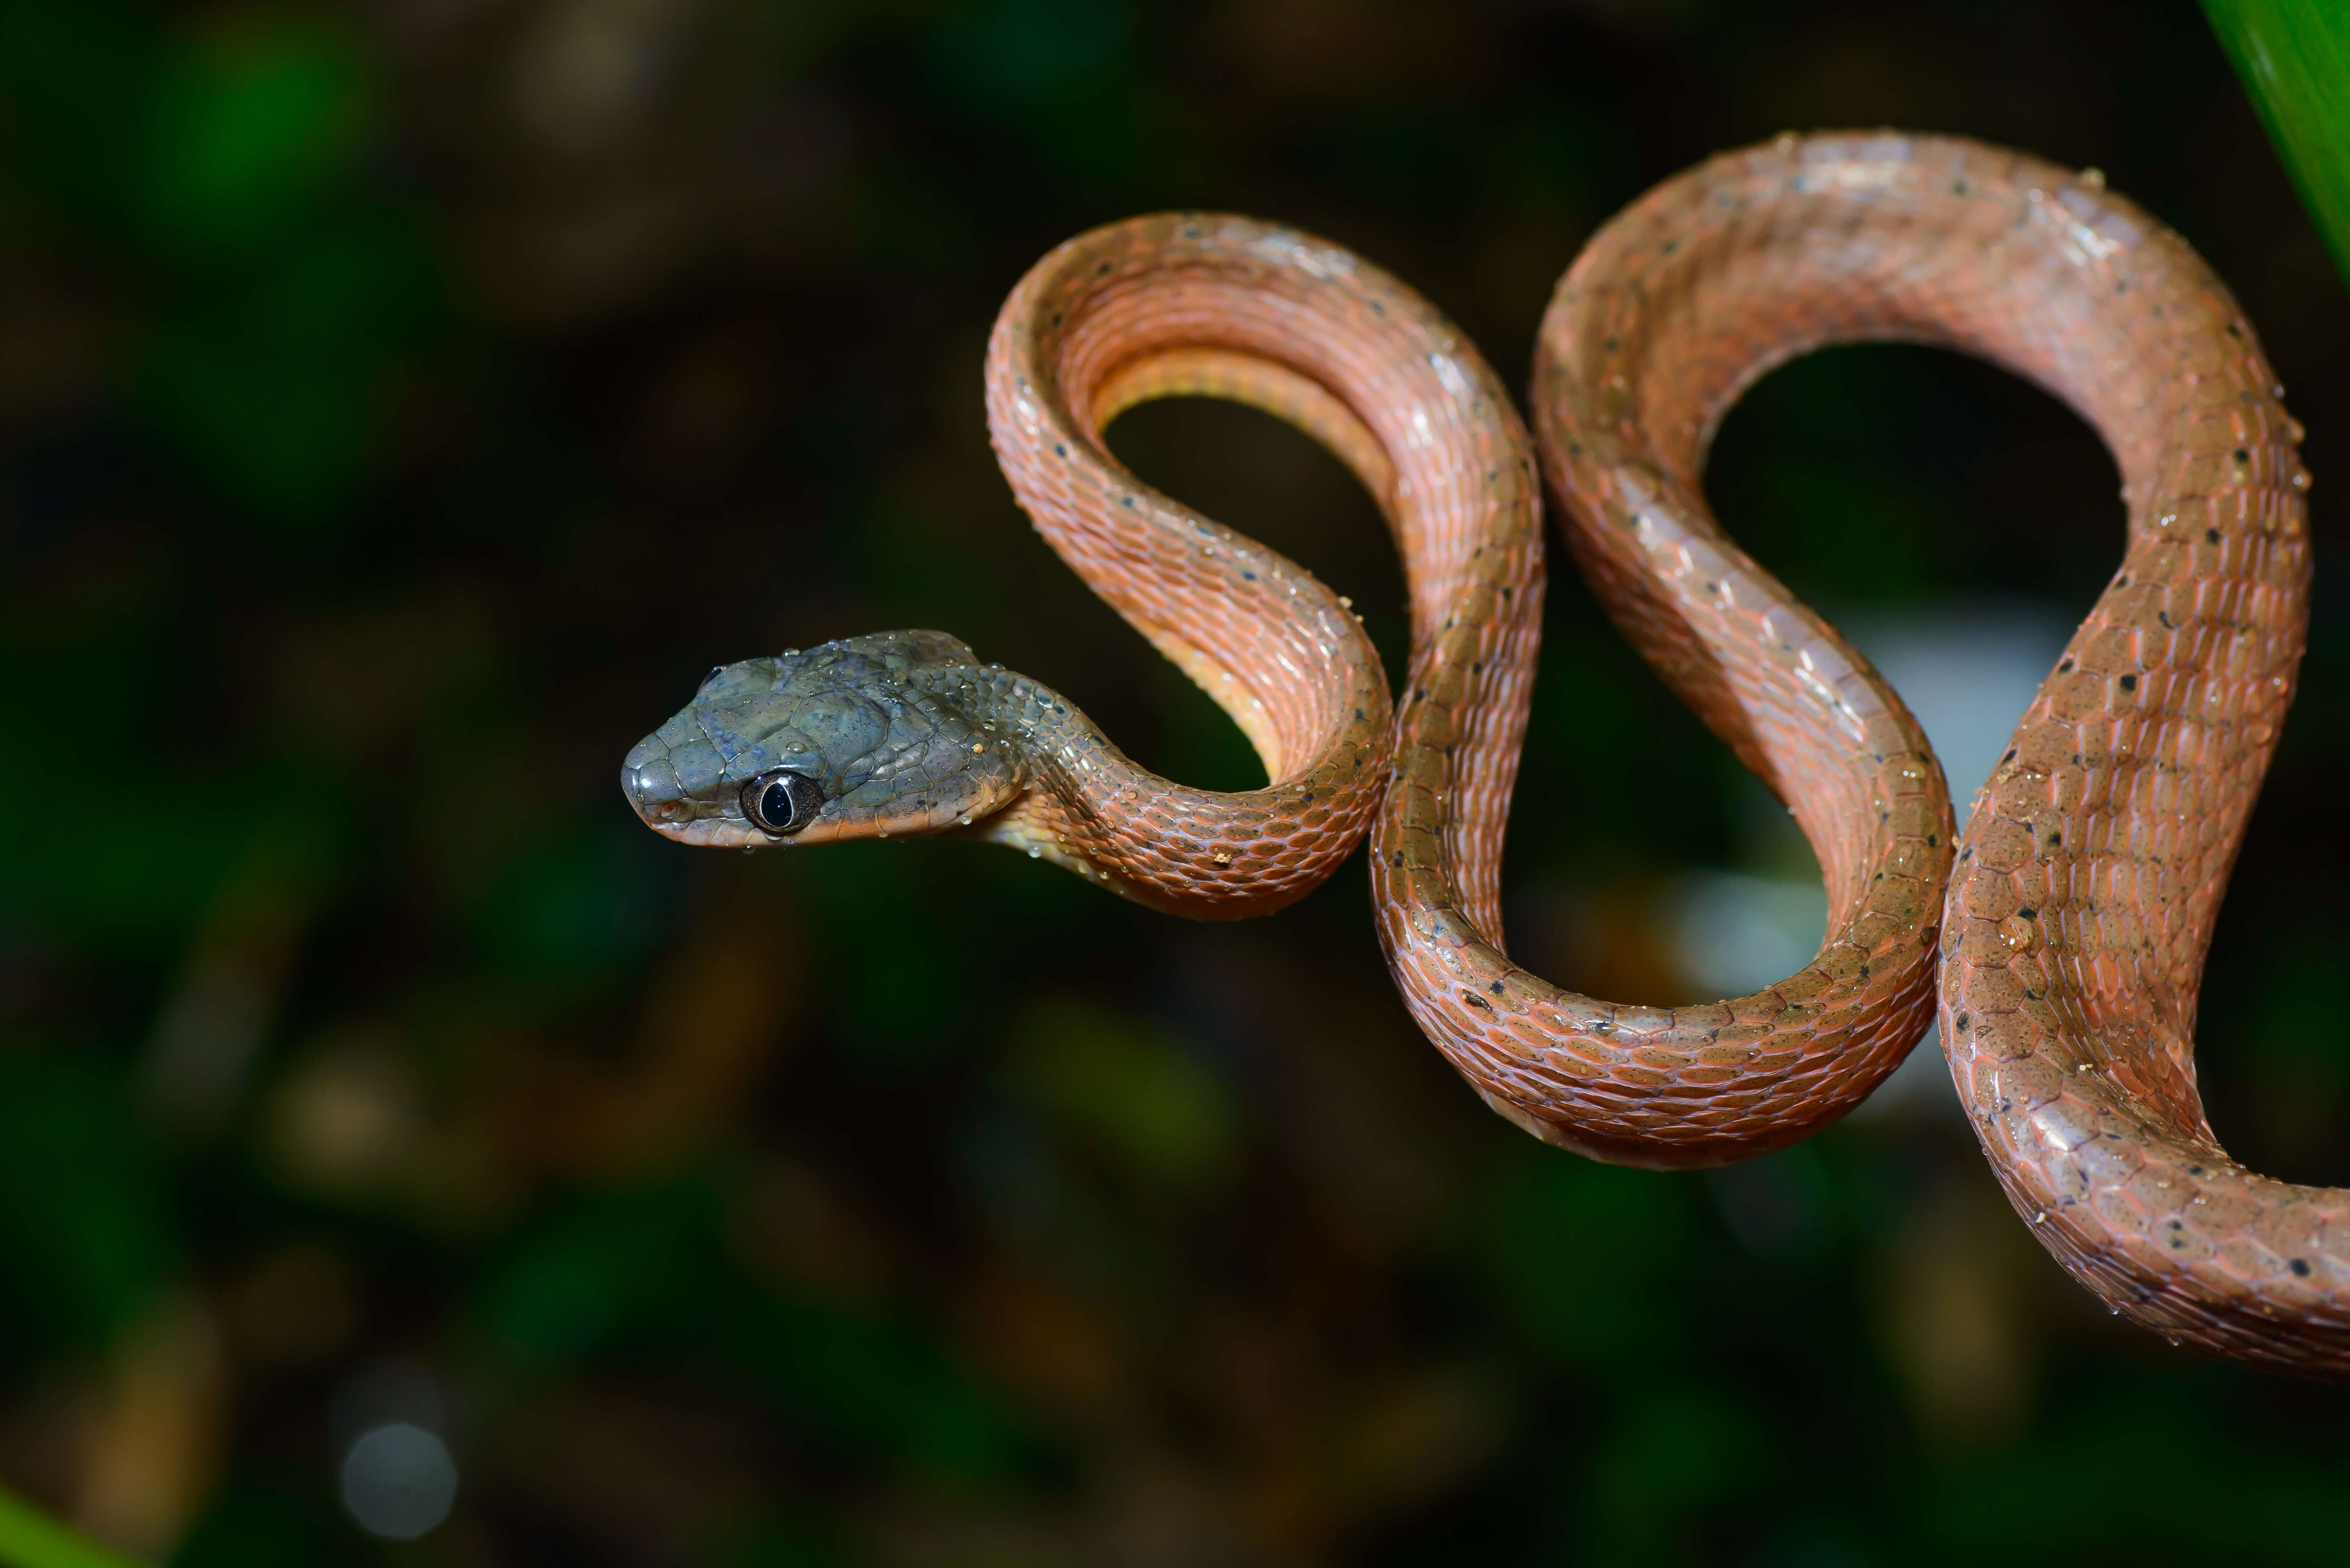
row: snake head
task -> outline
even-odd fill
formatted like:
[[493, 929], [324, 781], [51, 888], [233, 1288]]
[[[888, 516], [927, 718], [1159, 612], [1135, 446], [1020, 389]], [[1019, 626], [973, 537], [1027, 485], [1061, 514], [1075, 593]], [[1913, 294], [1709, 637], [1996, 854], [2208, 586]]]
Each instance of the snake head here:
[[644, 822], [664, 836], [691, 845], [753, 849], [779, 844], [830, 842], [946, 832], [1001, 808], [1025, 786], [1018, 763], [988, 721], [973, 715], [966, 701], [992, 674], [960, 640], [933, 630], [878, 633], [721, 667], [706, 679], [691, 704], [629, 752], [621, 771], [624, 794]]

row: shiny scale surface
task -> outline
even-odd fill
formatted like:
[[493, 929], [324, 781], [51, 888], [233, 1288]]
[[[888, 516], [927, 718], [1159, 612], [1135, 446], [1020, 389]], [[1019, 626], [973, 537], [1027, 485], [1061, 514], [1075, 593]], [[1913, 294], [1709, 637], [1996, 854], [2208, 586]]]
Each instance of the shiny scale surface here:
[[[1864, 1099], [1921, 1035], [1939, 997], [1954, 1078], [2001, 1181], [2034, 1231], [2081, 1281], [2139, 1323], [2220, 1354], [2320, 1372], [2350, 1371], [2350, 1234], [2341, 1195], [2263, 1180], [2228, 1163], [2203, 1120], [2192, 1077], [2192, 1001], [2220, 894], [2291, 691], [2307, 611], [2306, 483], [2273, 379], [2227, 292], [2183, 243], [2088, 175], [1959, 140], [1880, 134], [1794, 137], [1717, 159], [1652, 191], [1599, 233], [1562, 282], [1541, 331], [1533, 398], [1542, 462], [1570, 548], [1620, 627], [1678, 692], [1787, 804], [1816, 850], [1831, 896], [1827, 939], [1810, 965], [1757, 994], [1680, 1009], [1610, 1002], [1567, 992], [1510, 961], [1498, 919], [1501, 846], [1536, 658], [1544, 576], [1534, 445], [1472, 345], [1398, 280], [1334, 245], [1251, 219], [1177, 213], [1107, 226], [1056, 248], [1014, 290], [990, 339], [986, 403], [998, 459], [1038, 529], [1094, 588], [1232, 714], [1267, 765], [1266, 789], [1219, 795], [1149, 774], [1045, 687], [986, 665], [941, 632], [894, 632], [718, 671], [693, 705], [631, 754], [623, 782], [649, 824], [689, 843], [776, 843], [742, 815], [741, 785], [778, 765], [820, 774], [826, 805], [792, 843], [955, 830], [1009, 843], [1159, 909], [1214, 919], [1266, 913], [1316, 886], [1368, 829], [1380, 939], [1414, 1017], [1491, 1106], [1544, 1140], [1620, 1164], [1723, 1164], [1797, 1142]], [[1785, 358], [1830, 343], [1886, 337], [1939, 343], [1991, 358], [2063, 396], [2102, 432], [2127, 481], [2129, 554], [2024, 720], [1961, 840], [1930, 748], [1898, 696], [1846, 642], [1726, 537], [1698, 487], [1707, 441], [1738, 392]], [[1126, 406], [1170, 395], [1224, 396], [1288, 418], [1346, 460], [1382, 504], [1405, 562], [1413, 623], [1409, 675], [1396, 705], [1351, 609], [1302, 568], [1134, 479], [1099, 433]]]

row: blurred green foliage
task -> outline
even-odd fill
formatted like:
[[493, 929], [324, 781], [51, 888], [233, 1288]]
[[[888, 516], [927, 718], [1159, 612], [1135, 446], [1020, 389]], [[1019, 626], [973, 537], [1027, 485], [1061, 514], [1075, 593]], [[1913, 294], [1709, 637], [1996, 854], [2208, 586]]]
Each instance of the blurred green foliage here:
[[[967, 1564], [1867, 1563], [2331, 1561], [2349, 1443], [2341, 1393], [2189, 1362], [2107, 1318], [2033, 1246], [1933, 1085], [1764, 1162], [1695, 1176], [1604, 1168], [1534, 1144], [1481, 1108], [1409, 1024], [1378, 961], [1360, 867], [1272, 921], [1197, 928], [1113, 902], [1054, 869], [963, 842], [712, 857], [646, 835], [612, 787], [619, 757], [717, 661], [886, 626], [939, 625], [1064, 690], [1143, 761], [1207, 785], [1258, 782], [1246, 742], [1037, 544], [992, 470], [977, 380], [993, 309], [1035, 257], [1082, 227], [1157, 206], [1239, 207], [1329, 233], [1426, 289], [1518, 384], [1550, 285], [1607, 212], [1701, 155], [1791, 126], [1898, 123], [1971, 133], [2098, 168], [2206, 250], [2266, 329], [2322, 480], [2345, 428], [2350, 305], [2193, 5], [1581, 0], [1549, 7], [1293, 0], [1189, 5], [1022, 0], [520, 0], [348, 6], [0, 0], [0, 722], [16, 762], [0, 783], [0, 1479], [121, 1547], [182, 1566], [397, 1563], [867, 1568]], [[1725, 423], [1708, 485], [1740, 538], [1831, 616], [1885, 619], [1993, 601], [2077, 615], [2110, 573], [2121, 534], [2111, 463], [2067, 411], [1991, 369], [1896, 347], [1815, 355], [1769, 378]], [[1777, 808], [1654, 682], [1558, 562], [1506, 877], [1513, 951], [1565, 984], [1648, 1001], [1686, 992], [1667, 909], [1684, 874], [1804, 865]], [[2202, 1009], [2202, 1082], [2216, 1126], [2248, 1164], [2303, 1181], [2350, 1182], [2350, 1062], [2340, 1031], [2350, 619], [2322, 580], [2303, 699], [2235, 880]], [[1391, 666], [1402, 658], [1402, 584], [1375, 512], [1333, 459], [1245, 410], [1168, 403], [1121, 419], [1113, 440], [1137, 472], [1305, 561], [1357, 601]], [[453, 1515], [415, 1543], [370, 1537], [340, 1499], [352, 1439], [390, 1420], [442, 1435], [462, 1476]]]
[[20, 0], [0, 12], [0, 64], [35, 170], [109, 249], [103, 260], [151, 312], [133, 377], [152, 420], [239, 501], [263, 514], [301, 521], [347, 502], [367, 476], [405, 360], [444, 322], [432, 265], [410, 214], [354, 182], [376, 119], [366, 41], [321, 16], [229, 12], [171, 38], [138, 10], [105, 0], [86, 5]]
[[60, 1343], [84, 1348], [101, 1345], [154, 1300], [182, 1262], [173, 1210], [163, 1177], [119, 1084], [79, 1055], [26, 1050], [0, 1059], [0, 1259], [24, 1341]]

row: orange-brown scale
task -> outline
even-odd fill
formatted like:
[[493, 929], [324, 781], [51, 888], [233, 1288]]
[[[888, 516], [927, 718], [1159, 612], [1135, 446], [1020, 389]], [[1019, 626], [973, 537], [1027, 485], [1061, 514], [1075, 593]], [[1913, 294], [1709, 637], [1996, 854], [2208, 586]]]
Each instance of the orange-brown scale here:
[[[1175, 214], [1117, 226], [1076, 240], [1042, 263], [1005, 305], [991, 350], [990, 424], [1008, 476], [1045, 534], [1081, 574], [1234, 713], [1276, 774], [1326, 701], [1311, 649], [1287, 658], [1277, 617], [1310, 581], [1288, 565], [1263, 626], [1234, 613], [1268, 597], [1220, 533], [1220, 561], [1192, 552], [1203, 524], [1134, 483], [1098, 446], [1099, 426], [1140, 397], [1188, 392], [1233, 397], [1271, 409], [1314, 432], [1351, 464], [1388, 512], [1411, 585], [1413, 648], [1374, 870], [1383, 939], [1412, 1010], [1489, 1103], [1543, 1137], [1604, 1158], [1664, 1166], [1716, 1163], [1794, 1141], [1868, 1092], [1923, 1031], [1931, 1007], [1931, 940], [1950, 842], [1948, 805], [1929, 752], [1898, 703], [1828, 629], [1713, 535], [1672, 541], [1659, 571], [1708, 577], [1708, 613], [1745, 634], [1794, 640], [1749, 670], [1736, 727], [1743, 754], [1767, 776], [1818, 776], [1819, 787], [1797, 803], [1842, 893], [1838, 930], [1814, 966], [1762, 995], [1688, 1010], [1622, 1006], [1565, 993], [1509, 963], [1499, 944], [1499, 849], [1530, 692], [1544, 590], [1537, 472], [1528, 437], [1482, 362], [1448, 323], [1386, 275], [1322, 242], [1242, 220]], [[1082, 857], [1118, 873], [1149, 849], [1127, 823], [1100, 819], [1083, 838]], [[1026, 809], [1067, 842], [1099, 807], [1057, 790], [1035, 790]], [[1846, 753], [1873, 746], [1866, 768], [1803, 772], [1821, 747]], [[1622, 576], [1601, 584], [1631, 615], [1652, 590]], [[1843, 822], [1859, 809], [1879, 826], [1848, 851]]]
[[[1361, 837], [1387, 777], [1393, 713], [1383, 670], [1351, 607], [1295, 564], [1142, 484], [1107, 451], [1100, 431], [1122, 410], [1150, 397], [1214, 395], [1262, 407], [1314, 433], [1358, 472], [1406, 537], [1464, 452], [1462, 405], [1482, 399], [1475, 420], [1515, 419], [1490, 374], [1430, 306], [1391, 277], [1333, 246], [1277, 226], [1224, 215], [1179, 213], [1133, 220], [1071, 240], [1039, 263], [1007, 299], [991, 339], [986, 383], [991, 435], [1008, 480], [1041, 533], [1086, 580], [1215, 699], [1252, 739], [1274, 784], [1236, 795], [1189, 789], [1087, 752], [972, 832], [1051, 855], [1143, 901], [1191, 915], [1230, 919], [1274, 909], [1319, 884]], [[1469, 356], [1449, 382], [1433, 355]]]
[[[1803, 971], [1755, 995], [1682, 1009], [1620, 1005], [1567, 993], [1508, 961], [1498, 920], [1501, 847], [1534, 669], [1544, 587], [1538, 485], [1525, 432], [1473, 348], [1410, 290], [1335, 246], [1250, 219], [1176, 213], [1111, 225], [1056, 249], [1013, 293], [990, 339], [990, 431], [1007, 476], [1042, 533], [1090, 585], [1219, 701], [1255, 743], [1274, 784], [1234, 796], [1187, 789], [1138, 770], [1064, 703], [1031, 685], [1054, 730], [1008, 808], [970, 829], [1050, 857], [1146, 903], [1209, 918], [1261, 913], [1301, 895], [1337, 864], [1372, 815], [1376, 914], [1393, 971], [1415, 1016], [1490, 1105], [1539, 1137], [1603, 1158], [1659, 1167], [1717, 1164], [1794, 1143], [1865, 1097], [1923, 1033], [1939, 981], [1951, 1069], [2003, 1184], [2067, 1267], [2138, 1320], [2233, 1355], [2342, 1371], [2350, 1315], [2350, 1227], [2340, 1195], [2262, 1181], [2226, 1164], [2202, 1121], [2187, 1030], [2212, 912], [2291, 689], [2306, 608], [2305, 474], [2248, 326], [2189, 248], [2087, 176], [1963, 141], [1881, 134], [1792, 139], [1718, 159], [1653, 191], [1599, 234], [1560, 286], [1538, 344], [1534, 400], [1545, 468], [1571, 546], [1614, 617], [1683, 698], [1786, 801], [1817, 851], [1831, 900], [1827, 940]], [[1705, 509], [1697, 477], [1717, 421], [1745, 385], [1807, 348], [1860, 338], [1913, 338], [1981, 353], [2064, 395], [2105, 434], [2128, 482], [2130, 554], [1988, 784], [1958, 856], [1941, 771], [1900, 701], [1835, 632], [1728, 541]], [[1348, 461], [1383, 506], [1407, 566], [1414, 650], [1390, 734], [1385, 680], [1348, 607], [1297, 566], [1139, 483], [1102, 446], [1100, 428], [1132, 401], [1188, 392], [1235, 398], [1291, 419]]]
[[[1412, 687], [1400, 706], [1397, 782], [1376, 830], [1375, 894], [1390, 962], [1420, 1023], [1495, 1109], [1544, 1139], [1613, 1161], [1669, 1168], [1724, 1163], [1796, 1142], [1856, 1104], [1901, 1060], [1931, 1017], [1934, 936], [1953, 836], [1946, 793], [1929, 747], [1895, 694], [1843, 639], [1731, 544], [1707, 514], [1696, 478], [1713, 424], [1741, 387], [1809, 341], [1779, 339], [1760, 351], [1734, 331], [1742, 304], [1722, 273], [1738, 244], [1694, 249], [1675, 224], [1709, 215], [1721, 192], [1682, 180], [1654, 193], [1600, 235], [1562, 285], [1538, 348], [1534, 404], [1544, 458], [1570, 544], [1600, 596], [1641, 650], [1749, 765], [1785, 798], [1820, 856], [1832, 906], [1821, 955], [1799, 973], [1758, 994], [1687, 1008], [1627, 1006], [1566, 992], [1509, 961], [1499, 937], [1494, 878], [1533, 658], [1539, 597], [1500, 572], [1473, 586], [1418, 649]], [[1715, 226], [1751, 244], [1771, 220], [1723, 207]], [[1518, 541], [1497, 530], [1478, 560], [1507, 556]]]
[[[1941, 1034], [1960, 1096], [2011, 1200], [2060, 1262], [2119, 1312], [2184, 1344], [2304, 1372], [2350, 1374], [2350, 1194], [2267, 1180], [2233, 1165], [2212, 1138], [2194, 1083], [2194, 1001], [2220, 898], [2292, 692], [2306, 626], [2309, 555], [2299, 431], [2237, 305], [2188, 244], [2087, 174], [1963, 140], [1878, 134], [1790, 139], [1717, 159], [1654, 190], [1600, 234], [1565, 280], [1544, 328], [1535, 392], [1538, 429], [1575, 550], [1678, 689], [1791, 803], [1820, 852], [1839, 922], [1858, 896], [1865, 846], [1884, 834], [1861, 795], [1903, 796], [1892, 770], [1848, 769], [1799, 711], [1759, 709], [1744, 695], [1769, 642], [1706, 620], [1703, 596], [1658, 565], [1684, 534], [1721, 547], [1695, 493], [1706, 438], [1740, 389], [1788, 357], [1830, 342], [1901, 337], [1953, 347], [1999, 362], [2066, 399], [2103, 435], [2122, 471], [2129, 526], [2125, 560], [2022, 721], [1960, 839], [1938, 949]], [[1911, 888], [1929, 890], [1943, 864], [1931, 843], [1907, 855]], [[1911, 821], [1942, 821], [1926, 791], [1909, 792]], [[1902, 754], [1872, 734], [1867, 753]]]

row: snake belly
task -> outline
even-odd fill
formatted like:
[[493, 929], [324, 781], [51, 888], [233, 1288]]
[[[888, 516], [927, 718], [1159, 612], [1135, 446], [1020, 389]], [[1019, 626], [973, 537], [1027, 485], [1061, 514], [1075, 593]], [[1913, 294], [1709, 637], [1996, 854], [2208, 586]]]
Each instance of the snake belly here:
[[[1695, 490], [1708, 438], [1739, 391], [1787, 358], [1829, 343], [1906, 338], [1990, 358], [2060, 396], [2098, 431], [2119, 465], [2128, 521], [2125, 558], [2025, 713], [1960, 837], [1938, 950], [1940, 1038], [1968, 1118], [2012, 1204], [2058, 1262], [2117, 1312], [2172, 1339], [2232, 1358], [2324, 1375], [2350, 1375], [2350, 1194], [2262, 1179], [2230, 1161], [2213, 1137], [2196, 1087], [2191, 1037], [2198, 988], [2220, 899], [2293, 692], [2305, 637], [2310, 563], [2301, 432], [2238, 305], [2187, 243], [2085, 173], [1966, 140], [1883, 133], [1791, 138], [1717, 158], [1652, 190], [1597, 234], [1562, 282], [1543, 326], [1533, 395], [1543, 458], [1575, 555], [1680, 693], [1742, 755], [1773, 765], [1800, 815], [1813, 786], [1786, 776], [1835, 760], [1776, 740], [1746, 692], [1753, 659], [1801, 659], [1742, 608], [1746, 585], [1707, 561], [1720, 545]], [[1823, 826], [1857, 849], [1876, 815], [1848, 797]], [[1832, 894], [1851, 898], [1850, 852], [1822, 856]]]

